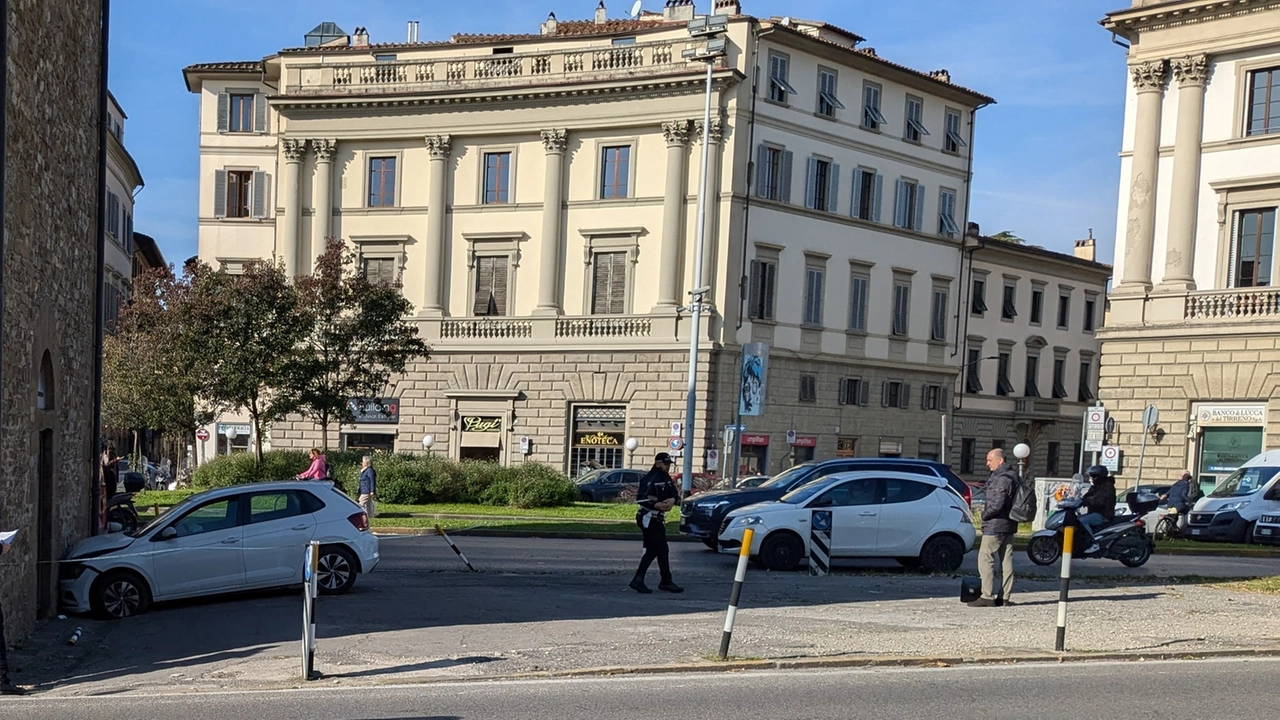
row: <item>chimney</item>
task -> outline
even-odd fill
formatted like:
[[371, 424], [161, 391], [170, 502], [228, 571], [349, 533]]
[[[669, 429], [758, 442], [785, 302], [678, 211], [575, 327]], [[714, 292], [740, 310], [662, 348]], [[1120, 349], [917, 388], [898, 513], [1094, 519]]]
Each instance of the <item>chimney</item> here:
[[713, 14], [720, 15], [734, 16], [742, 14], [741, 3], [737, 0], [714, 0]]
[[1092, 230], [1090, 227], [1088, 239], [1074, 241], [1074, 257], [1091, 262], [1096, 262], [1096, 242], [1092, 235]]
[[693, 20], [695, 16], [695, 8], [693, 0], [667, 0], [664, 7], [663, 20], [669, 22], [689, 22]]
[[877, 53], [874, 47], [858, 48], [856, 52], [872, 57], [877, 57]]
[[966, 237], [972, 237], [977, 238], [981, 237], [980, 227], [979, 223], [970, 221], [967, 224], [966, 232], [965, 233]]
[[941, 70], [932, 71], [928, 74], [932, 79], [949, 84], [951, 83], [951, 77], [949, 71], [945, 69], [939, 69]]
[[597, 25], [602, 25], [606, 23], [608, 19], [607, 16], [607, 12], [604, 0], [600, 0], [595, 11], [594, 22]]
[[369, 36], [366, 27], [357, 27], [353, 34], [353, 47], [367, 47], [369, 44]]
[[551, 12], [545, 22], [541, 26], [541, 35], [556, 35], [558, 23], [554, 12]]

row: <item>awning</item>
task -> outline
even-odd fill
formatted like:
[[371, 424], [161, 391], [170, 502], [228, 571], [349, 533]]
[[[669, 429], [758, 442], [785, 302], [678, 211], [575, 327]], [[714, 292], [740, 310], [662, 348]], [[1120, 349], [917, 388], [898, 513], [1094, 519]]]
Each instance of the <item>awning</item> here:
[[493, 432], [461, 432], [460, 447], [497, 448], [501, 447], [501, 433]]

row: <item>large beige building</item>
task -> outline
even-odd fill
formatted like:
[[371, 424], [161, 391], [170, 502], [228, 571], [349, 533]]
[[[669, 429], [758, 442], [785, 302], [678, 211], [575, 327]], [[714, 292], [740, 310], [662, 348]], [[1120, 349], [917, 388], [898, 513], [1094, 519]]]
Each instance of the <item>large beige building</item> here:
[[[812, 456], [939, 454], [944, 397], [958, 375], [953, 356], [956, 279], [967, 206], [973, 114], [991, 99], [953, 83], [947, 71], [918, 72], [881, 58], [852, 32], [819, 22], [753, 18], [731, 0], [716, 0], [716, 14], [728, 16], [727, 53], [715, 64], [704, 278], [693, 276], [705, 65], [683, 59], [694, 4], [680, 0], [637, 18], [560, 21], [552, 16], [530, 35], [457, 35], [447, 41], [372, 43], [367, 31], [325, 23], [307, 36], [307, 46], [279, 51], [260, 61], [201, 64], [184, 70], [189, 89], [200, 97], [200, 259], [233, 270], [250, 258], [276, 257], [296, 273], [307, 273], [327, 237], [340, 237], [358, 251], [366, 273], [402, 286], [434, 351], [375, 402], [359, 401], [359, 422], [341, 430], [343, 447], [417, 450], [430, 434], [436, 451], [455, 457], [543, 461], [575, 472], [590, 463], [623, 464], [625, 439], [638, 439], [637, 465], [667, 447], [673, 424], [684, 419], [691, 288], [707, 285], [714, 311], [703, 327], [694, 454], [699, 469], [736, 415], [740, 348], [757, 341], [770, 345], [764, 415], [745, 419], [743, 469], [766, 472]], [[212, 427], [202, 457], [249, 446], [248, 422], [228, 415]], [[282, 422], [270, 431], [272, 447], [310, 446], [320, 435], [308, 422]]]
[[956, 351], [962, 369], [948, 445], [950, 463], [965, 480], [984, 480], [989, 474], [983, 459], [992, 447], [1010, 448], [1023, 441], [1033, 450], [1027, 461], [1027, 471], [1037, 476], [1060, 477], [1077, 473], [1081, 457], [1081, 432], [1085, 409], [1096, 401], [1100, 345], [1097, 334], [1102, 325], [1109, 266], [1095, 262], [1095, 240], [1077, 240], [1074, 254], [1068, 255], [1033, 246], [971, 235], [966, 238], [961, 315], [957, 320], [957, 333], [963, 340]]
[[1170, 479], [1189, 466], [1205, 485], [1220, 479], [1257, 452], [1280, 442], [1280, 407], [1273, 401], [1280, 383], [1280, 297], [1272, 287], [1277, 276], [1275, 238], [1280, 191], [1280, 2], [1269, 0], [1147, 2], [1108, 15], [1102, 24], [1131, 45], [1122, 151], [1115, 286], [1110, 296], [1110, 318], [1102, 334], [1101, 399], [1118, 422], [1117, 441], [1128, 457], [1121, 475], [1132, 479], [1142, 436], [1141, 413], [1148, 403], [1159, 408], [1159, 423], [1148, 438], [1143, 479]]

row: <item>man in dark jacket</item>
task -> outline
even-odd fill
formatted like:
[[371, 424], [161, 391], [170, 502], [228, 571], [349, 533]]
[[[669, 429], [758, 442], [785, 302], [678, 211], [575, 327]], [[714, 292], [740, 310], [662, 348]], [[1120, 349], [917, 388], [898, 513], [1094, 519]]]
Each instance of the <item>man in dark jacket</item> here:
[[644, 552], [636, 573], [629, 587], [642, 594], [653, 592], [644, 584], [644, 577], [652, 562], [657, 559], [660, 571], [660, 583], [657, 588], [666, 592], [679, 593], [684, 590], [673, 582], [669, 562], [669, 552], [665, 527], [665, 513], [673, 508], [678, 502], [678, 492], [669, 474], [672, 463], [670, 456], [664, 452], [658, 454], [651, 469], [641, 480], [637, 492], [638, 508], [636, 522], [642, 531]]
[[1188, 521], [1188, 515], [1196, 500], [1192, 498], [1194, 481], [1190, 470], [1184, 470], [1180, 478], [1162, 498], [1169, 510], [1177, 515], [1179, 529], [1184, 529]]
[[[1096, 533], [1114, 520], [1117, 497], [1114, 477], [1110, 476], [1105, 466], [1096, 465], [1089, 468], [1088, 472], [1092, 485], [1081, 500], [1082, 509], [1088, 511], [1078, 517], [1078, 524], [1089, 531], [1091, 540]], [[1098, 550], [1095, 542], [1086, 550], [1086, 554]]]
[[[978, 563], [983, 596], [968, 603], [972, 607], [989, 607], [1009, 604], [1013, 586], [1013, 541], [1018, 524], [1009, 517], [1012, 507], [1018, 479], [1016, 472], [1006, 460], [1002, 449], [996, 448], [987, 453], [986, 464], [992, 473], [985, 486], [985, 498], [982, 516], [982, 535], [978, 558]], [[1000, 568], [1000, 593], [996, 595], [995, 581], [997, 564]]]

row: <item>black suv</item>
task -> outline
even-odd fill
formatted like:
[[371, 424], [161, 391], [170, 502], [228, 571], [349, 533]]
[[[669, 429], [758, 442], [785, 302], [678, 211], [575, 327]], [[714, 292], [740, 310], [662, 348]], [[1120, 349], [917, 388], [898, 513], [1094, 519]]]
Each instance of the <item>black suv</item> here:
[[576, 483], [580, 501], [585, 502], [610, 502], [617, 501], [624, 490], [637, 491], [645, 472], [637, 470], [619, 469], [597, 469], [577, 478]]
[[789, 492], [808, 483], [835, 473], [853, 471], [891, 471], [913, 473], [935, 476], [945, 479], [951, 488], [967, 503], [971, 502], [971, 491], [968, 485], [951, 470], [950, 466], [928, 460], [889, 458], [843, 458], [797, 465], [788, 469], [756, 488], [738, 488], [699, 494], [684, 501], [681, 506], [680, 532], [702, 540], [708, 547], [715, 550], [721, 523], [729, 512], [759, 502], [776, 501]]

